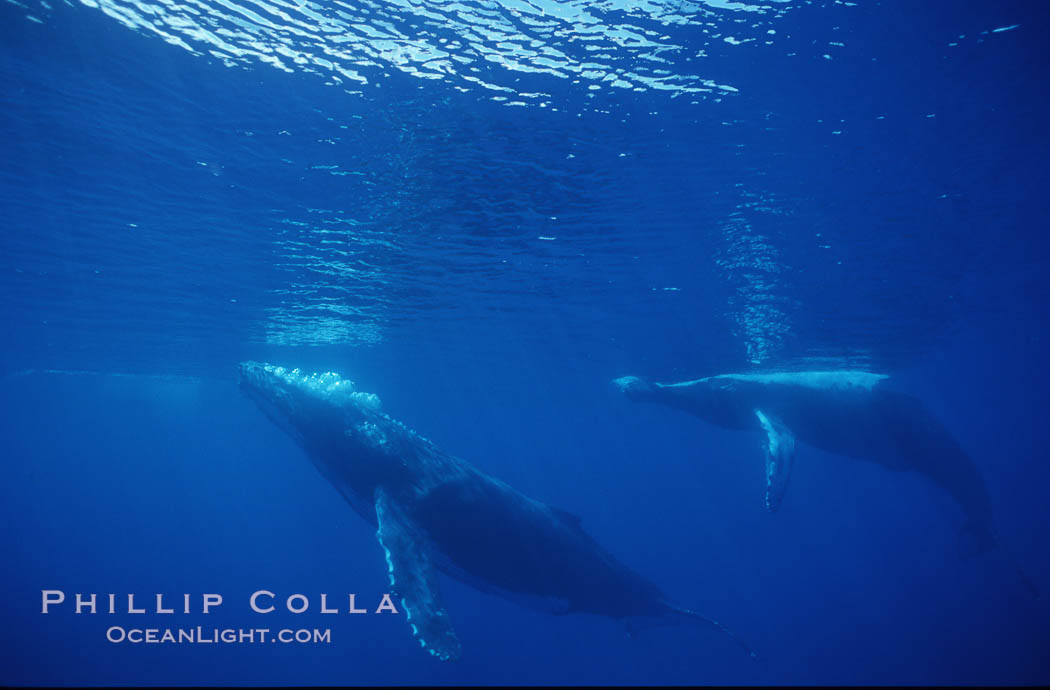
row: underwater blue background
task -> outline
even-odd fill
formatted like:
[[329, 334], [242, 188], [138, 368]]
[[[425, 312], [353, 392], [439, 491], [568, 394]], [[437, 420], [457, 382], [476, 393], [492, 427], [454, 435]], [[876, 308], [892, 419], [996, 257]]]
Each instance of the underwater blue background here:
[[[894, 385], [922, 398], [971, 455], [988, 485], [1003, 544], [1044, 592], [1050, 591], [1048, 265], [1047, 8], [1032, 2], [429, 2], [126, 2], [7, 0], [0, 5], [0, 428], [3, 565], [0, 569], [0, 682], [5, 684], [820, 683], [1046, 683], [1050, 678], [1050, 605], [1028, 597], [1001, 554], [959, 558], [960, 511], [948, 496], [920, 478], [801, 447], [781, 511], [764, 511], [761, 438], [722, 431], [673, 410], [629, 404], [608, 383], [624, 373], [677, 381], [730, 371], [853, 367], [891, 373]], [[312, 467], [303, 452], [236, 389], [236, 363], [247, 358], [340, 373], [380, 396], [391, 416], [530, 496], [580, 515], [588, 533], [681, 604], [724, 622], [758, 651], [754, 662], [719, 633], [691, 627], [656, 627], [633, 639], [612, 619], [537, 613], [443, 578], [444, 601], [465, 649], [462, 662], [444, 665], [419, 650], [402, 616], [251, 615], [245, 602], [252, 591], [375, 595], [388, 589], [382, 551], [370, 529]], [[226, 601], [215, 614], [142, 617], [164, 626], [331, 627], [330, 645], [111, 645], [107, 626], [144, 624], [131, 615], [40, 614], [40, 589], [74, 592], [221, 593]]]

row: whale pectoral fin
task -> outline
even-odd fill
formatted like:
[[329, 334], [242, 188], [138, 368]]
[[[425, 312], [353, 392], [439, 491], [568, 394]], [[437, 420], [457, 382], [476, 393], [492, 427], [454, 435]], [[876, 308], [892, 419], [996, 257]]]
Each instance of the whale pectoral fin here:
[[396, 595], [400, 597], [414, 636], [428, 652], [442, 660], [458, 660], [461, 653], [461, 646], [442, 603], [436, 569], [431, 560], [421, 530], [397, 501], [381, 488], [377, 488], [375, 496], [378, 525], [377, 536], [385, 552], [391, 585]]
[[767, 437], [765, 460], [765, 470], [766, 482], [765, 501], [767, 509], [774, 512], [779, 508], [786, 490], [793, 462], [795, 447], [795, 438], [789, 429], [777, 418], [756, 409], [755, 413]]

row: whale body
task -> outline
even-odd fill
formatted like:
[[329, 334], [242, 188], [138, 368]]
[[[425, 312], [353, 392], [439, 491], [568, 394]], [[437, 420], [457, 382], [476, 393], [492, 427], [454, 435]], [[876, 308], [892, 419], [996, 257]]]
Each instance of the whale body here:
[[[632, 400], [658, 403], [682, 410], [729, 430], [751, 430], [765, 433], [766, 508], [776, 510], [784, 498], [798, 441], [830, 453], [874, 462], [892, 470], [914, 470], [942, 488], [957, 502], [966, 517], [963, 531], [971, 537], [979, 553], [998, 547], [989, 492], [973, 462], [950, 433], [916, 397], [885, 387], [886, 375], [863, 371], [842, 370], [764, 373], [726, 374], [677, 383], [661, 384], [630, 375], [613, 381]], [[1034, 585], [1018, 570], [1025, 585], [1034, 594]]]
[[321, 473], [365, 520], [375, 527], [385, 556], [392, 591], [400, 600], [415, 638], [424, 649], [441, 660], [458, 659], [461, 647], [442, 601], [437, 573], [441, 571], [479, 589], [555, 614], [588, 613], [626, 620], [629, 625], [692, 622], [712, 626], [730, 635], [750, 653], [746, 645], [720, 623], [667, 602], [657, 586], [616, 560], [582, 529], [578, 517], [529, 497], [450, 454], [383, 413], [378, 396], [356, 390], [353, 383], [333, 373], [306, 374], [263, 363], [247, 362], [240, 364], [241, 388], [277, 423], [296, 439]]

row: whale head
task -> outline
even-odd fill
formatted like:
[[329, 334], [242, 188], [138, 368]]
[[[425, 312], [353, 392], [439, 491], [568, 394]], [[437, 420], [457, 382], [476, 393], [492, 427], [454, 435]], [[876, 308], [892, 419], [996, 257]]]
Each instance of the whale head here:
[[239, 364], [240, 387], [247, 396], [256, 402], [268, 417], [300, 443], [323, 472], [345, 475], [361, 471], [366, 464], [376, 465], [392, 444], [391, 422], [380, 410], [381, 404], [377, 395], [356, 390], [354, 383], [333, 372], [307, 373], [270, 364], [250, 361]]
[[653, 385], [648, 381], [636, 376], [623, 376], [612, 381], [613, 387], [621, 392], [633, 401], [638, 401], [647, 399], [652, 396], [654, 389]]

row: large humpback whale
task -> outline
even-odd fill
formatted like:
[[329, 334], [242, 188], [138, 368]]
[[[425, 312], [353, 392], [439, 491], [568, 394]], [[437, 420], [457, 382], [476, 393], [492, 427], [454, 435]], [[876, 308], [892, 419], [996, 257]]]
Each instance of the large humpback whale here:
[[557, 614], [580, 612], [651, 624], [697, 622], [728, 633], [750, 653], [746, 645], [720, 623], [667, 602], [658, 587], [616, 560], [583, 531], [577, 517], [526, 496], [462, 460], [448, 454], [381, 411], [377, 395], [356, 391], [353, 383], [333, 373], [308, 375], [267, 364], [248, 362], [240, 364], [241, 388], [300, 443], [320, 472], [365, 520], [374, 526], [385, 554], [392, 590], [400, 599], [415, 638], [431, 654], [444, 660], [459, 658], [460, 644], [442, 604], [437, 575], [439, 570], [479, 589]]
[[[889, 469], [916, 471], [942, 488], [959, 504], [965, 516], [963, 532], [971, 537], [978, 552], [987, 551], [1000, 546], [992, 516], [990, 496], [976, 466], [947, 429], [915, 397], [885, 387], [886, 375], [862, 371], [839, 370], [718, 375], [680, 383], [660, 384], [630, 375], [613, 381], [631, 400], [660, 403], [692, 414], [712, 424], [726, 429], [759, 431], [765, 434], [765, 504], [772, 512], [779, 508], [788, 484], [797, 441], [834, 454], [875, 462]], [[1035, 587], [1009, 555], [1010, 563], [1030, 593], [1039, 596]]]

